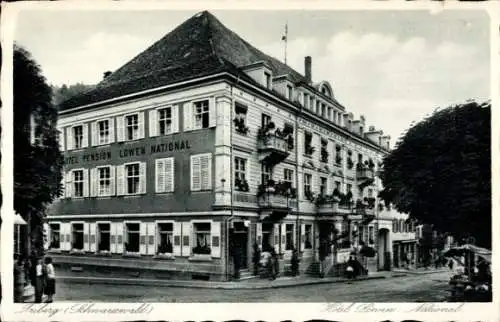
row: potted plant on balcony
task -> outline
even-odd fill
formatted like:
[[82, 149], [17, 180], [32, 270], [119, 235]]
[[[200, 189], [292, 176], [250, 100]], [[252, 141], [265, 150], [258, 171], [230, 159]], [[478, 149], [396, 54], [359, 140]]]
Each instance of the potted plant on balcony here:
[[246, 192], [250, 191], [249, 190], [249, 186], [247, 180], [243, 180], [239, 178], [236, 178], [235, 181], [235, 186], [236, 190]]
[[309, 144], [307, 145], [306, 145], [305, 149], [305, 153], [307, 156], [311, 156], [314, 153], [315, 149], [314, 147]]
[[367, 167], [372, 170], [375, 168], [375, 164], [371, 158], [367, 161]]
[[275, 128], [275, 126], [274, 122], [269, 122], [266, 126], [259, 128], [257, 135], [258, 140], [262, 141], [265, 145], [269, 139], [271, 135], [270, 131]]
[[312, 191], [308, 190], [304, 192], [304, 196], [307, 197], [305, 198], [311, 202], [314, 202], [316, 198], [315, 194]]
[[365, 197], [364, 200], [367, 208], [370, 209], [374, 209], [375, 205], [375, 198], [371, 197]]
[[328, 162], [329, 153], [328, 152], [326, 149], [327, 148], [321, 148], [321, 162], [326, 163]]
[[245, 122], [244, 118], [238, 116], [233, 119], [233, 124], [234, 122], [236, 132], [246, 135], [248, 133], [249, 129], [245, 124]]

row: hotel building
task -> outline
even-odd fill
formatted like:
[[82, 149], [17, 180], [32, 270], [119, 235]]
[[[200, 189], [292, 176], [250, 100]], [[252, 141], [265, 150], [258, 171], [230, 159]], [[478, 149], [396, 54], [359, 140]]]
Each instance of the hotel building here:
[[265, 251], [273, 249], [279, 254], [281, 273], [287, 271], [293, 248], [300, 252], [300, 270], [307, 273], [339, 274], [341, 266], [352, 251], [364, 243], [377, 250], [377, 255], [365, 262], [370, 270], [391, 269], [393, 214], [376, 198], [382, 185], [377, 175], [383, 158], [389, 151], [389, 137], [368, 124], [364, 117], [357, 118], [336, 100], [333, 89], [327, 81], [313, 82], [311, 72], [312, 58], [305, 57], [303, 75], [252, 46], [226, 27], [207, 11], [192, 17], [122, 67], [107, 76], [93, 89], [61, 104], [59, 121], [60, 141], [65, 160], [63, 183], [64, 195], [52, 205], [48, 213], [50, 252], [60, 266], [95, 274], [227, 280], [233, 276], [235, 255], [240, 258], [242, 272], [251, 268], [254, 245]]

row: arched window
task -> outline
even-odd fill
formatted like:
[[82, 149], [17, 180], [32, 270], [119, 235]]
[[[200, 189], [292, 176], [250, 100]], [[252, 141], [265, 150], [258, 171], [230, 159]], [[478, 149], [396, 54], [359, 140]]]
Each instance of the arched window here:
[[393, 219], [393, 227], [392, 229], [394, 233], [398, 232], [398, 221], [395, 219]]

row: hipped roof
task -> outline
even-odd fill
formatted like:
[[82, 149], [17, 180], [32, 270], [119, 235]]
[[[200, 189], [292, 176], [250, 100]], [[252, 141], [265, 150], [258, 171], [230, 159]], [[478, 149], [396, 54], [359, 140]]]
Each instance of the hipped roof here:
[[303, 75], [276, 59], [264, 53], [253, 46], [222, 24], [217, 18], [206, 10], [193, 16], [120, 68], [104, 79], [94, 88], [82, 94], [71, 98], [60, 105], [60, 110], [65, 110], [106, 100], [191, 79], [226, 71], [242, 75], [241, 68], [258, 62], [263, 62], [271, 68], [274, 75], [288, 75], [290, 80], [295, 83], [307, 85], [307, 81]]

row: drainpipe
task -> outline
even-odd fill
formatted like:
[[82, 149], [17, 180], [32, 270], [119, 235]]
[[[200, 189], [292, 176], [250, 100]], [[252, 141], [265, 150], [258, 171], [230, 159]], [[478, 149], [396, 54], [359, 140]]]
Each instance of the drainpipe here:
[[[229, 243], [229, 226], [234, 217], [233, 202], [233, 128], [231, 124], [230, 128], [230, 172], [229, 176], [230, 192], [230, 217], [225, 219], [226, 243], [226, 251], [225, 272], [225, 276], [226, 282], [229, 278], [229, 264], [230, 260]], [[233, 116], [234, 97], [233, 90], [233, 86], [232, 84], [230, 89], [231, 95], [230, 120], [230, 125], [234, 117]], [[239, 83], [239, 77], [236, 82]]]
[[[295, 131], [294, 135], [295, 151], [296, 169], [295, 174], [296, 178], [295, 183], [296, 181], [296, 188], [295, 186], [296, 192], [297, 207], [296, 212], [297, 210], [296, 217], [296, 230], [297, 234], [296, 243], [297, 244], [296, 248], [298, 252], [298, 254], [302, 255], [300, 247], [301, 243], [301, 231], [299, 225], [299, 210], [300, 208], [298, 188], [299, 176], [298, 169], [299, 171], [299, 165], [298, 158], [299, 160], [298, 149], [298, 119], [299, 113], [295, 113]], [[301, 114], [303, 108], [302, 105], [299, 111], [300, 111]]]

